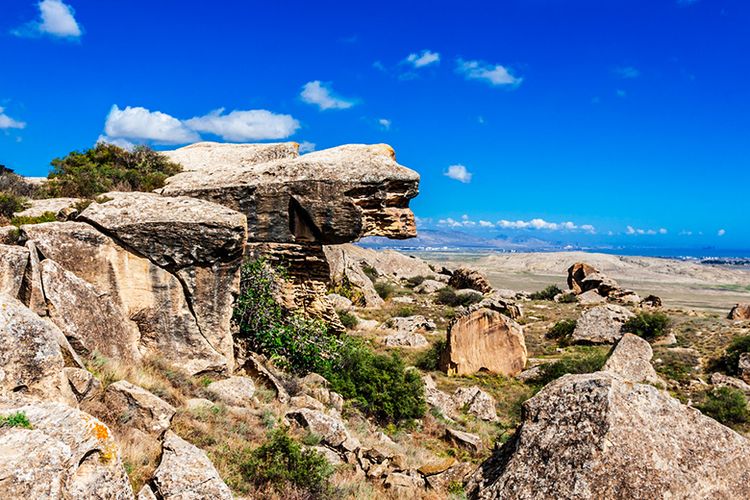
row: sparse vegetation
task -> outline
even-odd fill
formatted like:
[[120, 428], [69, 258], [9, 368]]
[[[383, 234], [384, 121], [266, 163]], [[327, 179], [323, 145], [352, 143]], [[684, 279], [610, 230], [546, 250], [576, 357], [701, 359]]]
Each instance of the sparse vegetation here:
[[648, 340], [660, 337], [668, 333], [671, 322], [668, 316], [661, 312], [639, 312], [635, 317], [631, 318], [625, 322], [622, 328], [623, 332], [631, 333]]
[[586, 349], [574, 354], [569, 354], [557, 361], [543, 366], [541, 372], [541, 377], [535, 381], [540, 385], [545, 385], [554, 380], [566, 374], [579, 374], [595, 372], [601, 370], [608, 357], [607, 352], [596, 348]]
[[441, 339], [433, 343], [428, 350], [421, 353], [414, 364], [419, 368], [426, 371], [435, 371], [439, 369], [439, 363], [441, 355], [445, 351], [447, 344], [446, 340]]
[[739, 359], [742, 354], [750, 352], [750, 335], [743, 335], [733, 339], [722, 356], [712, 362], [710, 367], [715, 370], [723, 371], [731, 375], [738, 375], [738, 369]]
[[744, 423], [748, 421], [748, 403], [746, 398], [741, 390], [730, 387], [719, 387], [708, 393], [705, 402], [698, 407], [703, 413], [711, 417], [724, 424], [728, 425]]
[[10, 222], [13, 226], [19, 227], [23, 225], [28, 225], [44, 223], [49, 222], [53, 222], [57, 221], [56, 214], [52, 212], [45, 212], [41, 215], [37, 216], [17, 216], [12, 218]]
[[163, 155], [145, 146], [137, 146], [131, 152], [112, 144], [100, 143], [93, 148], [83, 151], [74, 151], [62, 158], [56, 158], [51, 163], [53, 167], [46, 188], [50, 197], [69, 197], [92, 198], [96, 195], [110, 191], [144, 191], [148, 192], [163, 186], [166, 178], [181, 171], [181, 167]]
[[392, 312], [391, 317], [408, 317], [414, 315], [415, 312], [412, 306], [405, 305], [399, 307], [394, 311]]
[[364, 274], [369, 278], [371, 282], [375, 283], [378, 279], [378, 273], [376, 269], [372, 266], [368, 264], [364, 263], [362, 263], [361, 267]]
[[423, 283], [427, 278], [423, 276], [419, 275], [418, 276], [414, 276], [406, 279], [406, 286], [410, 288], [413, 288]]
[[529, 297], [533, 300], [553, 300], [556, 295], [563, 293], [563, 291], [556, 285], [550, 285], [543, 289], [543, 290], [531, 293]]
[[482, 299], [482, 294], [478, 292], [474, 293], [458, 294], [455, 289], [449, 286], [446, 286], [437, 291], [435, 301], [436, 303], [452, 307], [464, 306], [468, 306], [481, 301]]
[[6, 415], [0, 415], [0, 427], [12, 427], [29, 429], [33, 428], [25, 413], [21, 412], [16, 412]]
[[354, 329], [358, 325], [359, 321], [356, 315], [348, 311], [337, 311], [339, 319], [344, 326], [348, 329]]
[[563, 319], [554, 324], [546, 334], [546, 338], [555, 339], [563, 343], [567, 343], [576, 328], [577, 322], [575, 319]]
[[576, 303], [578, 300], [577, 296], [573, 293], [569, 292], [566, 292], [562, 293], [558, 300], [558, 302], [563, 304]]
[[385, 300], [391, 297], [395, 291], [395, 286], [389, 282], [384, 280], [381, 280], [374, 282], [374, 288], [380, 297]]
[[0, 192], [0, 217], [6, 220], [12, 219], [15, 212], [21, 211], [28, 207], [28, 201], [26, 198], [7, 192]]

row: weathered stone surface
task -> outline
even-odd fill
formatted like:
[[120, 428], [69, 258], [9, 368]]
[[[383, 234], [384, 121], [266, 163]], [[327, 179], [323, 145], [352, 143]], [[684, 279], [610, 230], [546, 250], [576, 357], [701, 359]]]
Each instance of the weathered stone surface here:
[[742, 353], [739, 358], [738, 363], [738, 369], [739, 375], [745, 382], [750, 383], [750, 353]]
[[74, 406], [77, 401], [73, 394], [63, 371], [65, 364], [59, 340], [62, 335], [55, 325], [41, 318], [15, 298], [0, 294], [0, 397], [7, 397], [20, 394], [38, 399], [63, 402]]
[[82, 356], [88, 356], [95, 352], [111, 358], [129, 362], [140, 361], [141, 355], [138, 349], [140, 334], [135, 324], [129, 320], [120, 306], [114, 303], [108, 295], [102, 293], [92, 285], [49, 259], [45, 259], [40, 264], [42, 282], [51, 320], [59, 327], [77, 353]]
[[410, 333], [403, 332], [399, 333], [394, 333], [383, 338], [383, 344], [389, 347], [416, 348], [426, 347], [429, 344], [426, 338], [420, 333]]
[[456, 289], [470, 289], [475, 290], [481, 293], [489, 293], [493, 290], [486, 277], [476, 270], [462, 267], [455, 270], [450, 278], [448, 285]]
[[106, 295], [123, 310], [128, 318], [135, 323], [140, 333], [140, 351], [155, 353], [192, 374], [210, 370], [226, 370], [227, 359], [216, 350], [202, 333], [188, 303], [184, 288], [176, 277], [147, 259], [131, 253], [86, 223], [74, 222], [57, 222], [22, 226], [22, 231], [44, 257], [50, 259], [96, 288], [101, 294]]
[[330, 280], [333, 284], [348, 286], [355, 289], [358, 293], [354, 301], [355, 305], [366, 307], [381, 307], [384, 303], [383, 299], [378, 295], [371, 280], [364, 272], [362, 268], [362, 262], [352, 250], [359, 247], [352, 245], [323, 246], [324, 255], [329, 267]]
[[602, 296], [594, 289], [585, 292], [581, 293], [577, 296], [578, 302], [582, 305], [595, 305], [605, 303], [607, 298]]
[[476, 469], [476, 465], [468, 462], [458, 462], [445, 471], [438, 474], [427, 476], [426, 479], [427, 485], [432, 489], [438, 491], [446, 491], [452, 486], [458, 484], [460, 485], [464, 483], [465, 479]]
[[20, 235], [18, 228], [15, 226], [2, 226], [0, 229], [0, 244], [7, 245], [16, 245], [18, 241], [19, 233]]
[[459, 387], [454, 393], [452, 398], [456, 407], [460, 408], [482, 420], [489, 421], [496, 421], [497, 417], [494, 398], [487, 393], [475, 385], [470, 387]]
[[47, 213], [51, 213], [57, 215], [61, 210], [69, 208], [73, 206], [81, 200], [78, 198], [49, 198], [47, 199], [42, 199], [30, 200], [30, 207], [22, 211], [14, 213], [14, 216], [21, 217], [39, 217]]
[[447, 457], [440, 460], [428, 463], [423, 465], [419, 467], [418, 472], [424, 476], [430, 476], [434, 475], [439, 474], [446, 471], [456, 463], [455, 459], [451, 457]]
[[155, 395], [144, 389], [129, 382], [122, 380], [108, 386], [104, 394], [104, 401], [109, 412], [117, 419], [118, 423], [135, 428], [152, 435], [160, 436], [169, 428], [171, 420], [175, 413], [175, 408]]
[[226, 379], [213, 382], [207, 386], [208, 392], [224, 403], [231, 406], [248, 406], [250, 403], [255, 391], [255, 386], [251, 378], [239, 376], [233, 376]]
[[580, 343], [614, 343], [622, 337], [622, 325], [629, 319], [635, 316], [633, 313], [624, 307], [612, 304], [608, 304], [592, 308], [583, 312], [580, 318], [577, 320], [576, 327], [572, 335], [572, 341]]
[[710, 380], [711, 384], [722, 387], [729, 387], [737, 389], [743, 392], [747, 395], [750, 395], [750, 385], [743, 380], [716, 372], [711, 375]]
[[429, 294], [434, 293], [443, 288], [446, 287], [446, 283], [439, 281], [431, 279], [426, 279], [420, 284], [414, 287], [414, 292], [422, 294]]
[[297, 158], [299, 154], [299, 144], [294, 142], [245, 144], [219, 143], [206, 141], [192, 144], [172, 151], [165, 151], [161, 152], [171, 160], [183, 166], [183, 172], [204, 172], [209, 174], [218, 170], [231, 169], [238, 167], [255, 165], [278, 159]]
[[0, 446], [3, 458], [0, 462], [0, 497], [11, 499], [19, 498], [38, 499], [87, 499], [91, 498], [120, 500], [133, 499], [133, 493], [119, 455], [118, 449], [106, 425], [88, 414], [60, 403], [1, 400], [0, 405], [0, 414], [5, 415], [18, 412], [25, 414], [34, 429], [0, 427]]
[[654, 308], [662, 308], [662, 299], [659, 297], [654, 295], [650, 295], [645, 298], [640, 303], [641, 307]]
[[489, 309], [479, 309], [459, 318], [449, 327], [446, 348], [440, 359], [440, 369], [452, 375], [467, 375], [483, 370], [508, 376], [514, 376], [524, 368], [527, 355], [522, 327], [509, 318]]
[[257, 379], [263, 381], [268, 388], [275, 391], [277, 395], [277, 399], [282, 403], [287, 404], [290, 400], [290, 396], [278, 376], [270, 369], [266, 366], [267, 360], [258, 354], [251, 353], [245, 361], [242, 368], [250, 375]]
[[[244, 161], [244, 155], [224, 145], [213, 144], [200, 146], [195, 145], [167, 154], [174, 158], [176, 154], [186, 171], [168, 179], [161, 193], [168, 196], [185, 195], [204, 199], [228, 206], [247, 215], [251, 242], [311, 243], [336, 244], [350, 242], [367, 235], [402, 238], [416, 235], [413, 213], [408, 208], [408, 201], [417, 194], [418, 174], [396, 163], [394, 150], [386, 145], [347, 145], [311, 153], [301, 156], [250, 164]], [[219, 169], [194, 168], [198, 162], [206, 163], [205, 152], [211, 149], [217, 150], [213, 154], [222, 157]], [[200, 160], [194, 160], [195, 151], [201, 151]]]
[[348, 432], [343, 422], [337, 418], [323, 413], [323, 412], [306, 408], [301, 408], [296, 410], [291, 411], [286, 414], [287, 418], [296, 422], [302, 427], [321, 437], [323, 443], [334, 448], [346, 446], [350, 452], [359, 447], [358, 442], [355, 446], [351, 446], [351, 442], [355, 440]]
[[79, 402], [88, 401], [98, 396], [101, 391], [101, 382], [97, 379], [88, 371], [84, 369], [72, 367], [67, 367], [63, 369], [73, 393]]
[[391, 490], [400, 498], [407, 498], [410, 496], [416, 494], [425, 487], [424, 479], [415, 474], [392, 472], [386, 478], [383, 484], [386, 489]]
[[27, 305], [30, 309], [41, 316], [47, 316], [48, 312], [45, 298], [42, 286], [39, 254], [33, 241], [26, 241], [25, 246], [28, 251], [29, 261], [24, 275], [19, 297], [23, 303]]
[[731, 310], [728, 317], [733, 320], [738, 321], [750, 320], [750, 304], [746, 303], [739, 303], [734, 306]]
[[29, 260], [29, 252], [27, 248], [15, 245], [10, 245], [0, 244], [0, 293], [13, 297], [19, 297], [23, 280]]
[[750, 493], [750, 441], [650, 385], [634, 384], [606, 371], [581, 375], [566, 375], [550, 384], [524, 404], [523, 421], [516, 435], [479, 468], [466, 487], [470, 497], [483, 499], [590, 498], [604, 499], [646, 498], [746, 498]]
[[472, 312], [484, 308], [498, 312], [515, 320], [521, 318], [523, 315], [523, 311], [521, 307], [512, 300], [503, 297], [499, 294], [493, 292], [490, 296], [486, 297], [478, 303], [471, 305], [467, 311]]
[[661, 385], [662, 382], [650, 362], [653, 356], [653, 352], [649, 343], [645, 340], [637, 336], [630, 333], [625, 333], [619, 341], [602, 369], [620, 375], [623, 379], [635, 382], [642, 382]]
[[232, 494], [204, 452], [181, 438], [171, 431], [167, 431], [164, 436], [162, 459], [154, 474], [152, 485], [158, 498], [165, 500], [232, 500]]
[[482, 449], [482, 442], [479, 436], [466, 432], [448, 428], [446, 429], [445, 438], [450, 442], [459, 447], [464, 448], [473, 453], [479, 453]]
[[422, 379], [424, 383], [425, 401], [431, 406], [439, 410], [444, 417], [451, 420], [457, 415], [457, 408], [452, 397], [443, 391], [439, 390], [433, 378], [429, 375], [425, 375]]
[[567, 285], [574, 293], [579, 294], [597, 287], [595, 287], [584, 289], [582, 283], [583, 281], [588, 275], [599, 272], [594, 267], [587, 264], [578, 262], [572, 265], [568, 270]]
[[432, 331], [436, 329], [435, 323], [421, 315], [412, 315], [414, 316], [398, 317], [392, 317], [380, 328], [383, 330], [392, 330], [397, 333], [410, 334], [418, 332], [423, 332]]
[[639, 305], [641, 302], [641, 298], [635, 291], [626, 289], [615, 289], [609, 292], [608, 297], [610, 300], [614, 300], [620, 303], [630, 305]]
[[335, 293], [329, 293], [326, 297], [329, 302], [333, 308], [337, 311], [350, 311], [353, 307], [353, 302], [349, 299], [345, 297]]
[[137, 500], [158, 500], [156, 496], [153, 491], [149, 485], [144, 485], [138, 493]]

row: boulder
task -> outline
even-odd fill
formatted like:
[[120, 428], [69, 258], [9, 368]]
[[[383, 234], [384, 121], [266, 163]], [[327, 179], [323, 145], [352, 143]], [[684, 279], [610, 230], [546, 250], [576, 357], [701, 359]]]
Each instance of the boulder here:
[[278, 399], [281, 403], [285, 404], [289, 402], [290, 397], [279, 377], [267, 365], [267, 360], [263, 357], [252, 352], [246, 359], [242, 369], [249, 375], [253, 376], [256, 380], [260, 379], [268, 388], [275, 391]]
[[347, 261], [353, 263], [358, 263], [360, 267], [367, 266], [376, 276], [397, 281], [418, 277], [434, 277], [435, 273], [426, 261], [412, 256], [408, 256], [396, 251], [387, 249], [383, 250], [376, 250], [349, 243], [344, 244], [325, 248], [326, 253], [333, 251], [337, 253], [343, 253]]
[[20, 394], [37, 399], [62, 402], [75, 406], [77, 401], [71, 390], [63, 370], [65, 362], [60, 344], [62, 333], [55, 325], [41, 318], [15, 298], [0, 294], [0, 397], [8, 397]]
[[496, 421], [497, 419], [495, 399], [487, 393], [476, 386], [470, 387], [459, 387], [453, 394], [452, 399], [456, 408], [461, 408], [467, 413], [471, 414], [482, 420], [489, 421]]
[[0, 400], [0, 415], [23, 413], [31, 423], [31, 429], [19, 427], [0, 427], [0, 446], [3, 458], [0, 462], [0, 497], [10, 499], [112, 499], [134, 499], [133, 493], [119, 454], [118, 448], [107, 426], [90, 415], [60, 403], [16, 400]]
[[375, 308], [383, 306], [384, 302], [375, 289], [372, 281], [364, 272], [362, 268], [362, 262], [352, 257], [350, 248], [358, 248], [353, 245], [337, 245], [323, 247], [325, 259], [329, 268], [329, 277], [331, 282], [336, 285], [354, 288], [353, 301], [358, 306]]
[[663, 383], [657, 374], [650, 362], [653, 356], [653, 352], [649, 343], [645, 340], [637, 336], [630, 333], [625, 333], [619, 341], [609, 357], [603, 368], [603, 370], [618, 374], [624, 379], [634, 382], [663, 385]]
[[142, 354], [151, 353], [159, 356], [191, 374], [207, 371], [226, 371], [228, 360], [209, 341], [222, 334], [231, 340], [231, 332], [202, 332], [187, 299], [188, 295], [180, 280], [174, 275], [145, 258], [134, 254], [88, 224], [80, 222], [48, 223], [22, 226], [22, 232], [44, 257], [55, 261], [58, 265], [94, 287], [99, 294], [110, 298], [135, 325], [140, 334], [138, 349]]
[[381, 330], [392, 330], [400, 334], [412, 334], [418, 332], [423, 332], [432, 331], [436, 329], [435, 323], [421, 315], [412, 315], [414, 316], [400, 317], [393, 317], [387, 320], [385, 324], [381, 326]]
[[417, 469], [419, 473], [426, 477], [442, 473], [452, 467], [457, 461], [451, 457], [447, 457], [440, 460], [431, 462], [423, 465]]
[[434, 293], [446, 286], [443, 282], [432, 279], [426, 279], [420, 284], [413, 288], [415, 292], [421, 294], [429, 294]]
[[49, 259], [45, 259], [40, 264], [42, 282], [51, 320], [59, 327], [77, 353], [82, 356], [89, 356], [96, 352], [106, 357], [133, 363], [140, 360], [141, 355], [138, 349], [140, 334], [137, 327], [126, 315], [122, 308], [107, 295], [102, 293], [92, 285]]
[[662, 305], [662, 300], [660, 297], [653, 295], [649, 295], [641, 301], [640, 306], [646, 308], [661, 308], [663, 304]]
[[88, 371], [84, 369], [72, 367], [65, 367], [63, 371], [78, 402], [89, 401], [99, 396], [102, 390], [101, 382], [97, 379]]
[[446, 429], [445, 438], [448, 441], [461, 448], [463, 448], [475, 454], [480, 452], [483, 447], [481, 439], [479, 436], [466, 432], [448, 428]]
[[522, 423], [515, 436], [480, 466], [466, 486], [470, 498], [491, 499], [515, 498], [520, 499], [545, 498], [575, 499], [582, 498], [612, 499], [633, 498], [747, 498], [750, 494], [750, 441], [650, 385], [635, 384], [609, 372], [597, 372], [592, 374], [566, 375], [551, 383], [524, 404]]
[[599, 294], [597, 290], [593, 289], [577, 295], [578, 303], [585, 306], [588, 305], [597, 305], [606, 302], [606, 298]]
[[229, 378], [213, 382], [207, 386], [207, 391], [226, 405], [241, 407], [250, 405], [255, 391], [255, 385], [251, 379], [247, 377], [237, 376], [231, 376]]
[[326, 414], [320, 411], [306, 408], [301, 408], [287, 413], [286, 418], [296, 422], [303, 428], [319, 436], [324, 444], [333, 448], [343, 448], [349, 451], [354, 451], [359, 448], [359, 443], [355, 438], [351, 437], [343, 422], [338, 418]]
[[478, 271], [469, 268], [461, 267], [454, 271], [448, 283], [452, 287], [456, 289], [471, 289], [479, 292], [483, 294], [492, 292], [493, 289], [486, 277]]
[[137, 496], [136, 500], [158, 500], [151, 487], [147, 484], [142, 487]]
[[416, 495], [424, 488], [425, 484], [424, 479], [415, 474], [411, 474], [396, 472], [392, 472], [385, 478], [383, 485], [385, 489], [393, 491], [397, 498], [408, 498], [411, 496]]
[[41, 316], [48, 316], [47, 304], [42, 285], [40, 262], [40, 255], [33, 241], [26, 241], [25, 246], [28, 252], [29, 261], [25, 271], [19, 296], [22, 302], [28, 306], [33, 311]]
[[739, 375], [745, 382], [750, 383], [750, 353], [743, 353], [739, 355], [738, 365], [738, 369]]
[[750, 303], [737, 303], [731, 310], [729, 314], [729, 319], [737, 321], [741, 321], [750, 320]]
[[0, 244], [0, 293], [5, 294], [11, 297], [19, 297], [23, 280], [29, 260], [29, 252], [27, 248], [21, 246]]
[[523, 315], [523, 311], [520, 306], [513, 301], [498, 294], [493, 292], [490, 296], [485, 298], [479, 302], [470, 306], [468, 310], [471, 312], [484, 308], [490, 309], [505, 315], [515, 320], [521, 318]]
[[716, 372], [711, 375], [710, 380], [711, 384], [721, 387], [729, 387], [740, 390], [747, 395], [750, 395], [750, 385], [744, 381], [740, 379]]
[[463, 485], [467, 477], [476, 469], [476, 465], [469, 462], [458, 462], [446, 470], [438, 474], [426, 476], [427, 485], [433, 490], [447, 492], [452, 487], [456, 485]]
[[447, 419], [452, 421], [458, 412], [455, 402], [452, 397], [443, 391], [439, 390], [433, 378], [429, 375], [425, 375], [422, 379], [424, 384], [425, 401], [431, 406], [439, 410], [442, 416]]
[[[580, 262], [572, 265], [567, 271], [568, 274], [567, 279], [568, 288], [578, 295], [579, 295], [589, 290], [597, 288], [595, 287], [585, 289], [582, 283], [587, 276], [598, 272], [594, 267], [584, 263]], [[588, 284], [592, 286], [592, 283]]]
[[154, 474], [151, 484], [158, 498], [165, 500], [232, 500], [232, 494], [204, 452], [181, 438], [171, 431], [167, 431], [164, 436], [161, 461]]
[[482, 370], [513, 377], [525, 367], [527, 354], [522, 327], [510, 318], [490, 309], [482, 308], [460, 317], [451, 324], [448, 330], [446, 349], [441, 356], [439, 368], [451, 375], [469, 375]]
[[333, 308], [337, 311], [351, 311], [353, 307], [353, 303], [350, 299], [335, 293], [329, 293], [326, 297]]
[[624, 307], [612, 304], [608, 304], [595, 307], [587, 310], [582, 313], [576, 324], [576, 327], [572, 335], [573, 342], [580, 343], [589, 343], [593, 344], [614, 343], [622, 337], [622, 325], [629, 319], [635, 316], [633, 313]]
[[120, 425], [125, 425], [155, 436], [161, 436], [169, 427], [176, 410], [169, 404], [150, 392], [125, 380], [122, 380], [109, 385], [104, 392], [104, 402], [108, 411]]
[[72, 207], [82, 200], [78, 198], [48, 198], [46, 199], [38, 199], [29, 201], [30, 206], [22, 211], [14, 213], [14, 217], [40, 217], [47, 213], [51, 213], [56, 215], [61, 211]]
[[642, 301], [639, 295], [635, 291], [626, 289], [614, 289], [608, 293], [608, 298], [623, 304], [634, 305], [639, 305]]
[[403, 332], [399, 333], [394, 333], [383, 338], [383, 344], [388, 347], [415, 348], [420, 348], [429, 345], [429, 343], [423, 335], [419, 333], [410, 333]]

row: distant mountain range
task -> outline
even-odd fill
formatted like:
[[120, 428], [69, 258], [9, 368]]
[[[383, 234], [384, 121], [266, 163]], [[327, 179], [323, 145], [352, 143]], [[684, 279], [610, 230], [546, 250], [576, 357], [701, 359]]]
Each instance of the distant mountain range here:
[[371, 237], [365, 238], [358, 243], [363, 246], [373, 248], [384, 248], [418, 250], [443, 250], [476, 249], [523, 252], [546, 251], [573, 250], [572, 246], [531, 237], [513, 237], [502, 235], [491, 238], [487, 238], [474, 234], [454, 230], [420, 229], [417, 237], [406, 240], [394, 240], [381, 237]]

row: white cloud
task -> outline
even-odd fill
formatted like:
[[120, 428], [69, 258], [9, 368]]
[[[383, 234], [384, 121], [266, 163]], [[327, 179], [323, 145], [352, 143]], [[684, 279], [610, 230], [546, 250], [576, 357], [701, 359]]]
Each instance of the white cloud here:
[[616, 67], [614, 70], [615, 73], [622, 78], [627, 79], [632, 79], [636, 78], [640, 76], [640, 72], [637, 68], [630, 66], [626, 66], [622, 67]]
[[511, 221], [503, 219], [497, 222], [497, 226], [504, 229], [530, 229], [556, 231], [575, 231], [579, 230], [592, 234], [596, 232], [595, 227], [589, 224], [579, 225], [569, 221], [561, 222], [560, 223], [550, 222], [540, 218], [535, 218], [527, 221], [521, 220]]
[[96, 142], [97, 144], [102, 143], [107, 144], [111, 144], [127, 150], [132, 150], [136, 145], [128, 140], [120, 138], [112, 138], [104, 135], [100, 135]]
[[12, 128], [17, 129], [22, 129], [26, 127], [26, 123], [21, 121], [16, 120], [5, 114], [5, 109], [2, 107], [0, 107], [0, 129], [8, 129]]
[[320, 110], [337, 109], [346, 109], [350, 108], [356, 104], [356, 100], [341, 97], [336, 95], [329, 84], [317, 80], [308, 82], [304, 85], [300, 95], [303, 101], [307, 103], [317, 105]]
[[479, 222], [479, 226], [482, 227], [493, 227], [495, 226], [494, 223], [490, 222], [491, 221], [480, 220]]
[[405, 60], [405, 62], [410, 64], [417, 68], [424, 67], [433, 64], [439, 63], [440, 59], [440, 54], [436, 52], [432, 52], [429, 50], [422, 50], [419, 54], [415, 53], [411, 53]]
[[523, 78], [513, 76], [507, 68], [501, 65], [493, 65], [478, 61], [468, 61], [458, 58], [456, 71], [464, 75], [466, 79], [474, 79], [484, 81], [494, 86], [500, 86], [517, 87], [522, 83]]
[[658, 234], [663, 235], [668, 234], [668, 230], [666, 228], [652, 229], [635, 228], [629, 225], [626, 228], [626, 235], [656, 235]]
[[443, 175], [463, 183], [470, 183], [472, 178], [473, 174], [469, 172], [465, 166], [460, 164], [458, 164], [449, 166], [447, 170]]
[[225, 115], [222, 107], [203, 116], [190, 119], [183, 122], [190, 129], [199, 132], [210, 133], [221, 137], [226, 140], [240, 142], [258, 140], [281, 139], [286, 138], [294, 134], [300, 127], [299, 122], [290, 115], [282, 114], [276, 114], [266, 110], [235, 110]]
[[719, 229], [717, 233], [718, 236], [720, 237], [725, 235], [726, 234], [726, 230], [724, 229]]
[[306, 153], [310, 152], [315, 151], [316, 147], [316, 144], [308, 141], [302, 141], [299, 145], [299, 153]]
[[66, 4], [61, 0], [42, 0], [38, 5], [40, 13], [40, 17], [38, 21], [32, 21], [11, 32], [17, 36], [30, 36], [47, 35], [64, 38], [77, 38], [81, 36], [82, 31], [74, 16], [74, 11], [72, 7]]
[[139, 141], [152, 141], [159, 144], [184, 144], [198, 141], [200, 137], [195, 131], [190, 129], [181, 121], [167, 114], [157, 111], [151, 111], [142, 107], [127, 107], [121, 110], [117, 105], [113, 105], [105, 123], [105, 134], [113, 140], [118, 139], [125, 139]]
[[378, 124], [385, 130], [389, 130], [392, 124], [391, 120], [383, 118], [382, 118], [378, 120]]
[[669, 231], [665, 228], [661, 228], [658, 230], [659, 234], [667, 234], [668, 232]]

